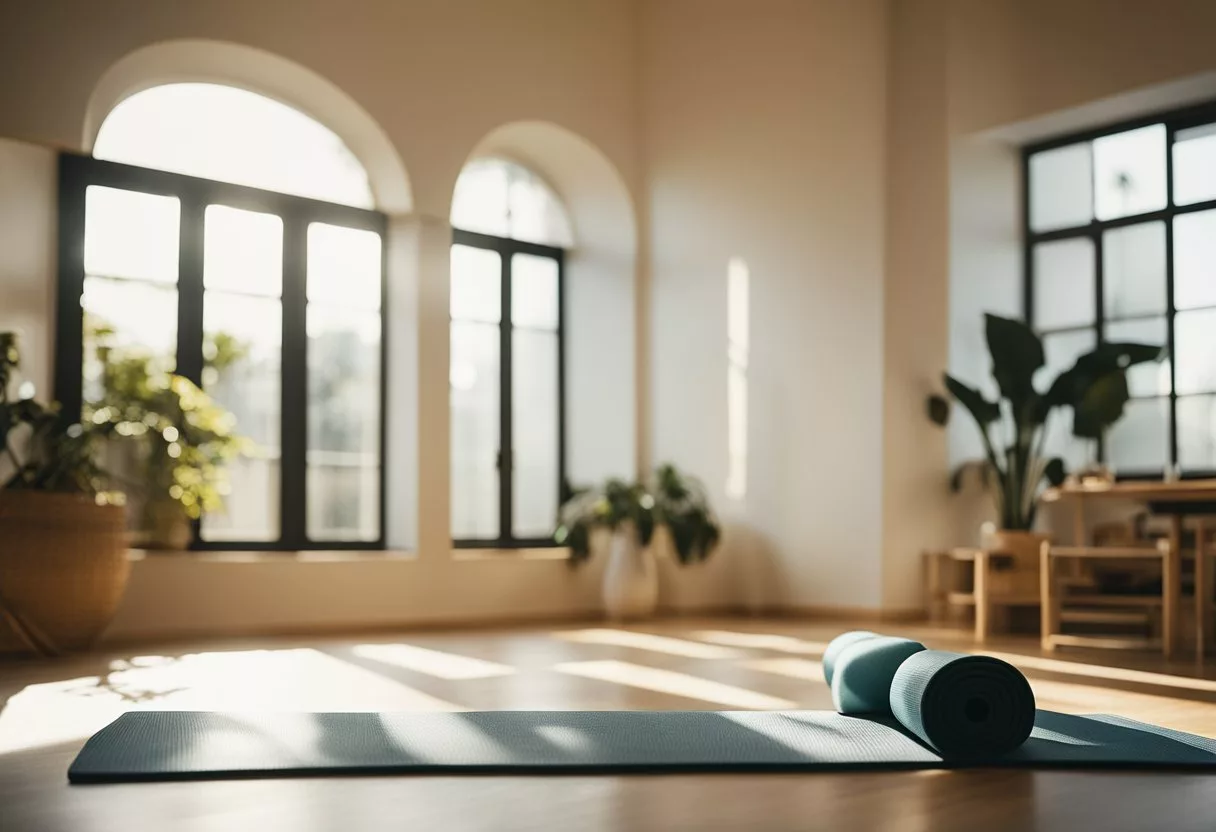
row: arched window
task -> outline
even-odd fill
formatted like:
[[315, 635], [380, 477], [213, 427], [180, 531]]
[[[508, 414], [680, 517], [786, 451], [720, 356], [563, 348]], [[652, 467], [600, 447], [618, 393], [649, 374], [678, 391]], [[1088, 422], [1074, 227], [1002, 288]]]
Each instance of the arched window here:
[[93, 157], [369, 209], [375, 206], [365, 169], [335, 133], [299, 111], [261, 95], [234, 87], [200, 83], [180, 83], [158, 86], [138, 92], [117, 104], [102, 123], [93, 147]]
[[570, 222], [558, 197], [541, 178], [518, 164], [497, 157], [470, 161], [457, 182], [451, 216], [455, 236], [451, 256], [451, 504], [452, 532], [456, 545], [510, 547], [548, 545], [565, 487], [562, 325], [562, 280], [565, 249], [573, 244]]
[[[109, 360], [132, 359], [155, 371], [171, 370], [195, 382], [235, 417], [235, 432], [250, 441], [251, 452], [227, 464], [231, 490], [220, 509], [204, 514], [197, 528], [195, 547], [282, 549], [375, 547], [383, 544], [383, 215], [371, 210], [373, 202], [365, 170], [335, 133], [297, 110], [255, 93], [226, 86], [190, 83], [159, 86], [134, 94], [114, 107], [99, 129], [92, 159], [66, 154], [61, 159], [61, 294], [57, 389], [66, 408], [97, 407], [119, 395], [103, 374], [98, 347], [110, 347]], [[171, 485], [153, 484], [149, 499], [172, 500]]]

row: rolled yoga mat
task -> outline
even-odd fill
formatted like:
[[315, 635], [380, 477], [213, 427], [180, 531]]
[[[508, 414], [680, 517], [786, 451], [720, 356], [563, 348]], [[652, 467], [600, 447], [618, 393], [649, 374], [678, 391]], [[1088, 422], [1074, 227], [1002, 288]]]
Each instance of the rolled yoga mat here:
[[824, 672], [829, 681], [837, 710], [842, 714], [893, 716], [901, 726], [946, 758], [999, 758], [1016, 750], [1028, 739], [1034, 726], [1036, 711], [1033, 693], [1025, 677], [1013, 666], [995, 658], [930, 650], [912, 640], [858, 631], [839, 636], [825, 651]]

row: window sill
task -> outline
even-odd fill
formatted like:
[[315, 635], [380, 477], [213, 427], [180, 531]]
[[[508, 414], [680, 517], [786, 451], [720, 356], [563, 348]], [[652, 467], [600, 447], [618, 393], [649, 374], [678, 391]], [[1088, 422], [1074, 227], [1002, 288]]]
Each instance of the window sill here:
[[[208, 563], [310, 563], [408, 561], [417, 560], [415, 552], [398, 550], [270, 551], [211, 550], [160, 550], [128, 549], [129, 561], [164, 561], [171, 560]], [[508, 549], [489, 548], [479, 549], [452, 549], [450, 558], [455, 561], [567, 561], [571, 555], [568, 547], [536, 547]]]
[[173, 559], [197, 562], [228, 563], [281, 563], [290, 561], [304, 563], [351, 562], [401, 560], [415, 560], [415, 553], [407, 551], [367, 550], [303, 551], [247, 551], [205, 550], [157, 550], [129, 549], [127, 558], [132, 561]]
[[511, 560], [549, 560], [564, 561], [569, 560], [570, 552], [568, 547], [539, 547], [535, 548], [518, 548], [452, 549], [452, 559], [458, 561]]

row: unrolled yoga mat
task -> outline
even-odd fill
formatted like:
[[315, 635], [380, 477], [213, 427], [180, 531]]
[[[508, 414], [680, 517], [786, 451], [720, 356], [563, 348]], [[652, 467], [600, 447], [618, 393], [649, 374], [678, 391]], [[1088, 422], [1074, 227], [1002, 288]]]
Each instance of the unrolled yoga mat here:
[[663, 773], [685, 771], [740, 772], [949, 768], [991, 764], [1022, 767], [1207, 767], [1216, 772], [1216, 741], [1112, 717], [1080, 717], [1040, 711], [1030, 740], [1000, 760], [945, 759], [892, 722], [822, 711], [764, 712], [527, 712], [248, 714], [144, 711], [125, 714], [89, 740], [67, 773], [74, 783], [343, 774], [512, 774]]
[[1109, 716], [1080, 717], [1036, 710], [1032, 689], [1017, 668], [993, 658], [926, 650], [919, 642], [864, 632], [842, 634], [827, 647], [823, 664], [837, 712], [559, 712], [240, 714], [152, 711], [127, 713], [88, 740], [68, 772], [72, 783], [311, 774], [396, 773], [555, 773], [947, 768], [979, 765], [1105, 767], [1210, 767], [1216, 771], [1216, 741]]

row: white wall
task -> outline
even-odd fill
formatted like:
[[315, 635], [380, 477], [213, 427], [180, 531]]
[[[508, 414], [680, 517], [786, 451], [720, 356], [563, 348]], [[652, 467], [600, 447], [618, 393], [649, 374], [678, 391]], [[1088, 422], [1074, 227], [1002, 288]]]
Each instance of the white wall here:
[[[700, 474], [736, 524], [760, 532], [748, 557], [766, 559], [763, 593], [768, 603], [873, 608], [881, 604], [881, 459], [884, 117], [886, 3], [874, 1], [737, 3], [718, 0], [643, 3], [643, 142], [648, 179], [651, 299], [649, 419], [654, 459], [674, 461]], [[738, 257], [750, 267], [751, 319], [748, 494], [737, 505], [726, 502], [726, 288], [728, 260]]]

